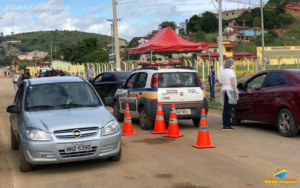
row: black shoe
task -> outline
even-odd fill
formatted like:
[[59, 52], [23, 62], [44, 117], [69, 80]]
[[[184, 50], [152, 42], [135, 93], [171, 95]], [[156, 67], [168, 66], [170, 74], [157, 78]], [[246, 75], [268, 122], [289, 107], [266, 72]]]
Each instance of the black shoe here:
[[233, 131], [235, 129], [231, 127], [226, 127], [226, 131]]
[[226, 131], [226, 127], [223, 127], [222, 130], [225, 131]]

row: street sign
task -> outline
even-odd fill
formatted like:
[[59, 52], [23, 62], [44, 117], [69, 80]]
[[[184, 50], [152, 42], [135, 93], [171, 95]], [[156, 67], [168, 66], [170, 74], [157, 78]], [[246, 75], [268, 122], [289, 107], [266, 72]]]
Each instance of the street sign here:
[[109, 63], [115, 63], [115, 58], [114, 53], [110, 54], [109, 55]]

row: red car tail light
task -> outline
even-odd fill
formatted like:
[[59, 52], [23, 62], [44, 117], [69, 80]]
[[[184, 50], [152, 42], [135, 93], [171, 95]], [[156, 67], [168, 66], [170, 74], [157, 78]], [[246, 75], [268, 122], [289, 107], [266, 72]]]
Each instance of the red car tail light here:
[[158, 88], [159, 84], [159, 75], [160, 74], [157, 73], [153, 74], [151, 81], [151, 88]]

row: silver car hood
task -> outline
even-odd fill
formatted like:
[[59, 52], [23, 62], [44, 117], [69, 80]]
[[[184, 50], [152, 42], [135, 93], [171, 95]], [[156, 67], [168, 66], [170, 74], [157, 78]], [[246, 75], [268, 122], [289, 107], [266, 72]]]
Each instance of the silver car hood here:
[[109, 122], [115, 119], [109, 111], [105, 107], [101, 106], [100, 107], [90, 108], [76, 108], [57, 110], [50, 110], [31, 112], [27, 112], [26, 116], [30, 125], [27, 126], [32, 127], [41, 129], [51, 133], [58, 130], [94, 127], [102, 128]]

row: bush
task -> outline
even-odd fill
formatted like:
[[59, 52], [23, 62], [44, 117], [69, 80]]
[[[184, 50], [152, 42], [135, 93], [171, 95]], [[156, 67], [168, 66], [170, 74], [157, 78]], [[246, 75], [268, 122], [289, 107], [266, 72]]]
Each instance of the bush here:
[[278, 17], [281, 24], [284, 25], [292, 24], [293, 22], [293, 18], [289, 13], [285, 13], [283, 14], [279, 14], [279, 16]]
[[278, 38], [279, 37], [278, 33], [272, 30], [271, 30], [267, 33], [269, 34], [274, 38]]

